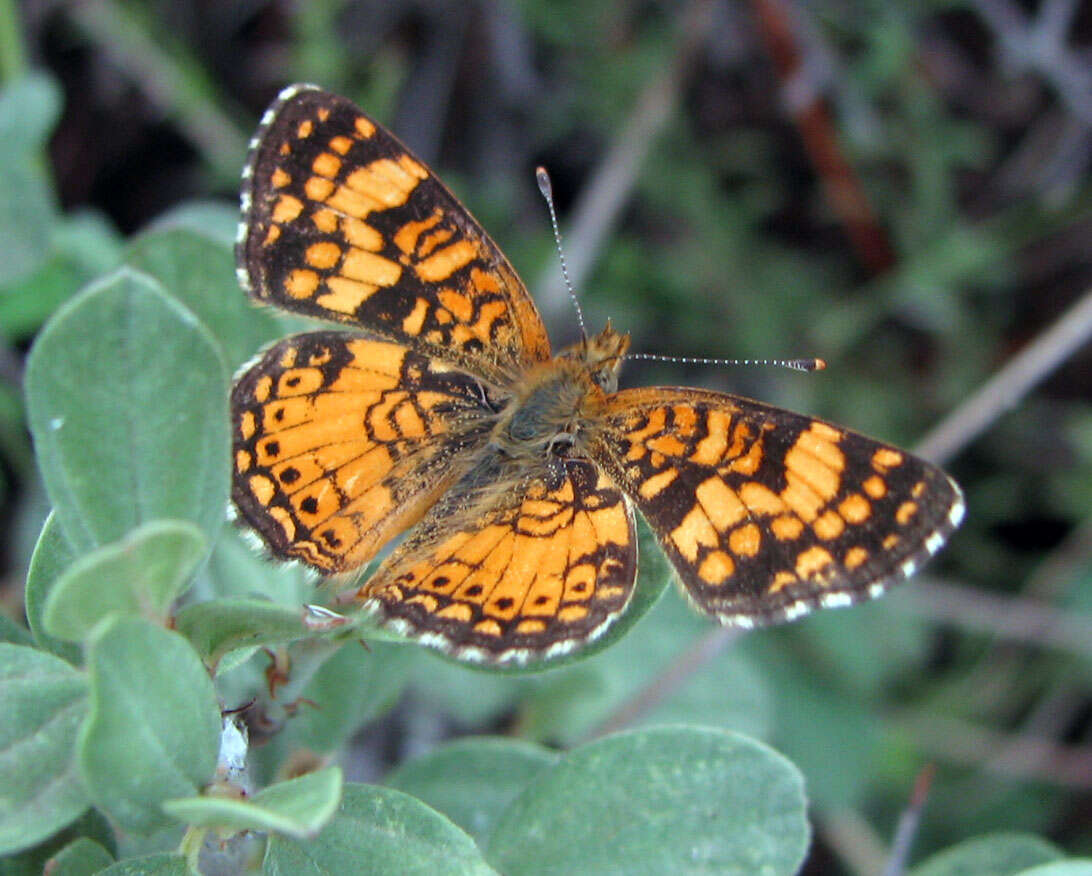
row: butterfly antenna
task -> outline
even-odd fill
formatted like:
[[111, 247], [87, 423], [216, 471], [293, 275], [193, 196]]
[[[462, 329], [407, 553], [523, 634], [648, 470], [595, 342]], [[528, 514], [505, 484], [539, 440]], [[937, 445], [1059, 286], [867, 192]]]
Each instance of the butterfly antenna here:
[[538, 166], [535, 172], [538, 187], [547, 204], [563, 277], [568, 293], [576, 311], [582, 339], [586, 341], [587, 336], [583, 314], [580, 304], [568, 274], [555, 208], [552, 189], [552, 184], [548, 173], [544, 167]]
[[625, 358], [631, 360], [639, 359], [684, 364], [698, 364], [720, 366], [744, 365], [749, 366], [767, 366], [782, 367], [804, 372], [812, 372], [825, 369], [826, 365], [825, 360], [818, 358], [774, 359], [725, 359], [696, 357], [672, 356], [644, 353], [626, 354]]

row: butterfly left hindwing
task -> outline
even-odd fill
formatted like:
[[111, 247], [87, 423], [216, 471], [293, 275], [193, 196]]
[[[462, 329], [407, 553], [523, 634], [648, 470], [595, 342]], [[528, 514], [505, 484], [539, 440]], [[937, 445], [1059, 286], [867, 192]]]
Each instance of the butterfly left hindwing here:
[[454, 370], [440, 369], [427, 358], [399, 344], [359, 337], [343, 332], [314, 332], [285, 339], [273, 346], [239, 378], [232, 392], [234, 480], [232, 494], [238, 510], [278, 555], [302, 560], [326, 573], [349, 571], [365, 564], [385, 542], [416, 521], [468, 463], [468, 456], [487, 441], [486, 411], [472, 379]]

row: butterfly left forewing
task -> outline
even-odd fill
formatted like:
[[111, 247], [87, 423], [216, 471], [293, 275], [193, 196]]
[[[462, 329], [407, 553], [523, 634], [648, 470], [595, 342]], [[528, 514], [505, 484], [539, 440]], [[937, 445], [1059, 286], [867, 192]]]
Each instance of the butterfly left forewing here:
[[790, 619], [816, 607], [842, 605], [878, 595], [886, 587], [913, 574], [941, 546], [962, 517], [963, 505], [958, 488], [941, 470], [911, 454], [837, 426], [743, 398], [695, 389], [656, 388], [625, 390], [609, 397], [602, 418], [592, 430], [591, 453], [647, 518], [695, 605], [726, 623], [748, 626]]
[[237, 251], [240, 280], [256, 299], [305, 315], [351, 324], [456, 364], [484, 378], [500, 382], [549, 357], [549, 343], [540, 316], [523, 283], [487, 234], [433, 174], [385, 129], [344, 98], [300, 84], [285, 90], [267, 112], [252, 145], [243, 192], [243, 214]]

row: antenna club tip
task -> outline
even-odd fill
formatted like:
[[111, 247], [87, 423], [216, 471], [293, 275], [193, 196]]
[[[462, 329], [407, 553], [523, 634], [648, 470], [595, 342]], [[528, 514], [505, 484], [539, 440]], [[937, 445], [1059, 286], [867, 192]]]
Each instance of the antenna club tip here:
[[550, 198], [552, 194], [552, 186], [550, 178], [546, 168], [540, 165], [535, 168], [535, 175], [538, 187], [545, 197]]
[[813, 370], [818, 371], [824, 370], [827, 368], [827, 364], [824, 359], [816, 358], [814, 361], [814, 365]]

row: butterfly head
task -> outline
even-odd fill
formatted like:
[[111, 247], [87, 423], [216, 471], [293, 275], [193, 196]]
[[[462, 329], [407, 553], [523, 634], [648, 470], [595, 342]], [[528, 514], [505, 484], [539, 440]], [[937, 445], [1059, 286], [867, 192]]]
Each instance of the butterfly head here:
[[617, 391], [619, 373], [622, 362], [630, 345], [630, 337], [628, 333], [621, 333], [613, 329], [609, 321], [600, 333], [585, 338], [559, 353], [559, 358], [567, 358], [576, 360], [584, 364], [592, 380], [607, 393]]

